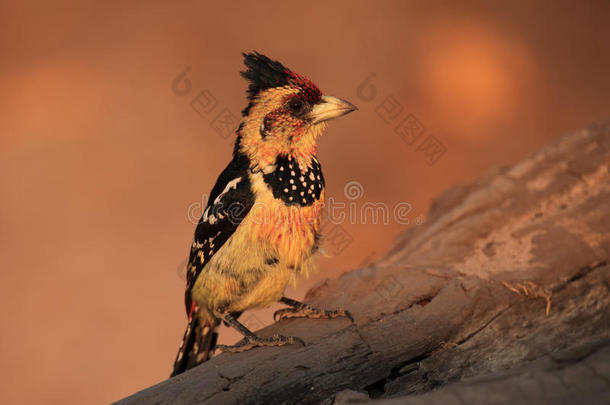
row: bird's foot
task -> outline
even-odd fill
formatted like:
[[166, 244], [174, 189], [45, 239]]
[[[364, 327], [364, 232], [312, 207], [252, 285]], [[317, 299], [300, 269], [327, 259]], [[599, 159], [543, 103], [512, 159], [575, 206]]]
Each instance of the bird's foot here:
[[246, 351], [256, 347], [268, 347], [283, 346], [285, 345], [299, 343], [305, 346], [305, 342], [300, 338], [293, 336], [284, 336], [275, 334], [270, 338], [262, 338], [254, 335], [252, 336], [246, 336], [243, 340], [232, 346], [224, 345], [216, 345], [216, 348], [221, 350], [224, 352], [229, 352], [236, 353]]
[[275, 312], [273, 316], [274, 320], [282, 320], [292, 318], [297, 318], [330, 319], [340, 317], [348, 317], [353, 323], [353, 319], [350, 313], [346, 310], [341, 309], [335, 310], [327, 310], [314, 308], [307, 304], [302, 303], [298, 303], [299, 305], [281, 309]]

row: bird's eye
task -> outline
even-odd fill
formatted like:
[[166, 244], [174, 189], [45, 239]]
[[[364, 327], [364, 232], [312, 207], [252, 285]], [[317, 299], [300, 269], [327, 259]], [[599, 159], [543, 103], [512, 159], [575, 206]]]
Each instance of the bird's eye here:
[[293, 114], [297, 115], [303, 111], [305, 107], [305, 103], [301, 100], [297, 98], [294, 98], [289, 101], [288, 100], [287, 106], [288, 110]]

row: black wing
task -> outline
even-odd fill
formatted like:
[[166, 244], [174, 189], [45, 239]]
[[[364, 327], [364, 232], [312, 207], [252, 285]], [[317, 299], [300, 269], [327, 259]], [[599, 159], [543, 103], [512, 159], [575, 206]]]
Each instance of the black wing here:
[[232, 235], [253, 206], [254, 198], [250, 185], [248, 174], [249, 163], [246, 157], [241, 154], [237, 153], [234, 158], [220, 175], [211, 193], [205, 210], [196, 228], [187, 268], [187, 284], [185, 296], [186, 311], [189, 316], [192, 309], [191, 289], [200, 273], [212, 257]]

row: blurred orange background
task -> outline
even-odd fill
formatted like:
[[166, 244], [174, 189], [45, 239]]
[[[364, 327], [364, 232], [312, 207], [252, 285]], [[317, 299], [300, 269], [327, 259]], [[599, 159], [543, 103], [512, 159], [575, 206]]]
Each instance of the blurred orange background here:
[[[0, 6], [0, 115], [0, 239], [1, 269], [0, 402], [36, 404], [108, 403], [167, 378], [185, 327], [183, 268], [194, 228], [192, 220], [231, 155], [234, 136], [222, 137], [211, 127], [215, 116], [224, 108], [236, 116], [245, 105], [245, 81], [239, 77], [243, 51], [257, 50], [312, 78], [326, 94], [342, 97], [358, 105], [361, 110], [334, 122], [319, 143], [319, 157], [326, 173], [327, 195], [348, 203], [343, 187], [355, 180], [365, 193], [355, 203], [411, 204], [410, 224], [345, 222], [339, 228], [349, 242], [319, 260], [319, 272], [288, 293], [298, 299], [317, 281], [363, 265], [383, 255], [398, 233], [423, 221], [431, 199], [453, 185], [469, 183], [489, 169], [517, 162], [556, 138], [597, 120], [610, 118], [610, 5], [607, 1], [425, 2], [404, 1], [268, 2], [24, 2], [3, 2]], [[416, 143], [408, 144], [394, 130], [410, 114], [426, 129]], [[199, 115], [189, 104], [204, 89], [219, 103], [209, 115]], [[445, 151], [432, 165], [417, 143], [432, 135]], [[271, 322], [271, 308], [243, 314], [244, 321], [254, 329]], [[172, 90], [172, 81], [187, 68], [192, 90], [182, 97]], [[386, 124], [380, 105], [390, 102], [401, 111]], [[237, 335], [222, 329], [221, 342], [235, 342]]]

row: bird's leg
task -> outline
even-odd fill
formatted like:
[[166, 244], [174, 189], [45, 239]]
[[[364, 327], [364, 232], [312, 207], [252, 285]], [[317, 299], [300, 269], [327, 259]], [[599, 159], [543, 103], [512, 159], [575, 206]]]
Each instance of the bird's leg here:
[[305, 346], [305, 344], [303, 340], [297, 337], [291, 336], [274, 335], [270, 338], [263, 338], [256, 335], [245, 326], [239, 322], [229, 313], [218, 313], [217, 315], [225, 322], [243, 335], [244, 339], [236, 344], [231, 346], [223, 345], [216, 345], [217, 348], [225, 352], [242, 352], [256, 347], [269, 346], [281, 346], [298, 342]]
[[280, 320], [297, 317], [316, 318], [320, 318], [329, 319], [339, 317], [341, 316], [346, 317], [353, 321], [351, 314], [346, 310], [339, 309], [337, 310], [326, 310], [314, 308], [309, 305], [283, 296], [279, 301], [289, 306], [289, 308], [284, 308], [279, 310], [274, 313], [274, 320]]

